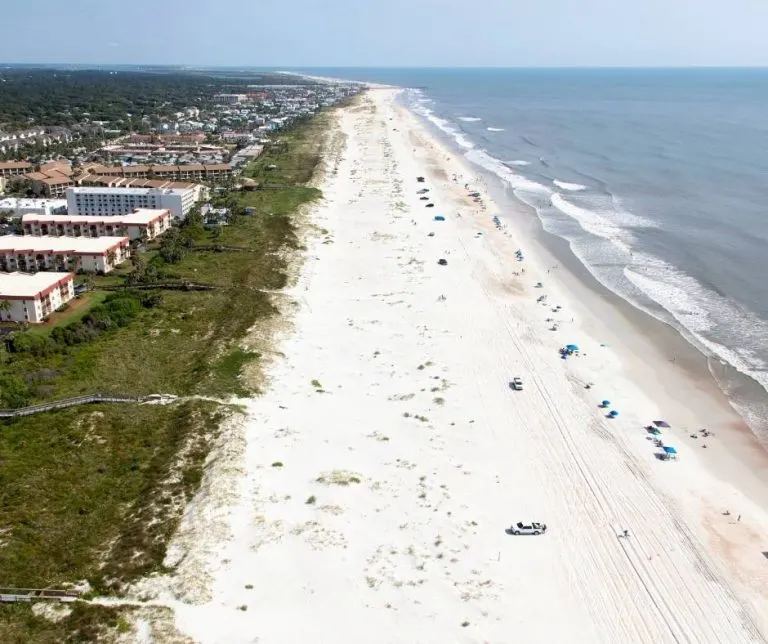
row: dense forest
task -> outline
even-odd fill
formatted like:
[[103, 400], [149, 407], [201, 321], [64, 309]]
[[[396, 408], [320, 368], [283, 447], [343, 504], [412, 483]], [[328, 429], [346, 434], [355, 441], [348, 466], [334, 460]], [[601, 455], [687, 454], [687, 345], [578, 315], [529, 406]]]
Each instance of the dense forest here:
[[0, 69], [0, 131], [17, 129], [38, 125], [71, 127], [89, 121], [108, 121], [117, 127], [130, 128], [138, 124], [144, 116], [153, 118], [165, 116], [186, 107], [207, 108], [214, 94], [222, 92], [246, 92], [248, 85], [271, 83], [293, 84], [301, 80], [285, 76], [257, 73], [224, 74], [217, 73], [153, 72], [36, 69], [14, 67]]

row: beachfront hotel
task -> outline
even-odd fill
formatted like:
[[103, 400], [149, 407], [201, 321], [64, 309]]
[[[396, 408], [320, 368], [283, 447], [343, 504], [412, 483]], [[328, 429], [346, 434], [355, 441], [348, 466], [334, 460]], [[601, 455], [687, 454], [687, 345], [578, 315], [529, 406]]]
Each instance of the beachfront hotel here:
[[49, 215], [27, 214], [22, 217], [24, 235], [80, 238], [78, 237], [94, 238], [116, 236], [126, 236], [131, 240], [142, 239], [149, 241], [163, 234], [170, 228], [172, 220], [171, 210], [166, 209], [140, 209], [130, 214], [109, 216], [63, 215]]
[[26, 272], [47, 271], [76, 271], [81, 270], [85, 272], [107, 273], [130, 256], [129, 237], [102, 237], [94, 238], [46, 237], [7, 235], [0, 237], [0, 270], [9, 272], [18, 271]]
[[49, 315], [74, 297], [73, 274], [68, 272], [41, 272], [34, 274], [29, 274], [15, 272], [6, 274], [0, 274], [0, 302], [8, 302], [7, 307], [0, 308], [0, 321], [39, 323], [44, 321]]
[[66, 196], [69, 215], [106, 216], [127, 215], [139, 209], [168, 209], [176, 219], [184, 219], [196, 201], [197, 193], [193, 188], [181, 189], [83, 187], [67, 188]]

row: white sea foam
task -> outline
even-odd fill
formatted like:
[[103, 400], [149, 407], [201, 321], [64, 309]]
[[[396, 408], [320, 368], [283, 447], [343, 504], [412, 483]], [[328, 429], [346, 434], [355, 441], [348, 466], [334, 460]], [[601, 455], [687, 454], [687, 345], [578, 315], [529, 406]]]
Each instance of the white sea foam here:
[[511, 160], [513, 161], [509, 161], [505, 162], [506, 165], [511, 166], [518, 166], [522, 167], [531, 165], [529, 161], [521, 160]]
[[470, 117], [460, 116], [462, 117], [457, 117], [459, 121], [460, 120], [466, 122], [474, 122], [481, 121], [482, 119], [478, 117]]
[[587, 186], [575, 183], [571, 183], [558, 180], [553, 180], [553, 184], [559, 188], [563, 190], [570, 191], [582, 191], [587, 189]]
[[528, 179], [514, 172], [502, 162], [489, 154], [485, 150], [474, 149], [465, 153], [465, 157], [471, 162], [484, 168], [495, 174], [514, 189], [524, 190], [538, 193], [549, 194], [550, 189], [543, 185], [534, 181]]
[[[646, 254], [635, 255], [633, 265], [624, 269], [625, 275], [640, 291], [667, 311], [681, 327], [691, 335], [696, 342], [715, 356], [768, 388], [768, 363], [757, 354], [753, 347], [761, 347], [768, 343], [768, 324], [752, 312], [745, 310], [735, 302], [706, 287], [696, 280], [668, 263]], [[741, 338], [737, 346], [726, 346], [718, 340], [721, 332], [726, 332], [728, 339], [735, 337]]]
[[458, 144], [461, 147], [468, 150], [474, 148], [474, 144], [446, 119], [439, 117], [430, 109], [421, 104], [414, 107], [414, 111], [422, 116], [443, 132], [452, 137]]
[[486, 127], [487, 131], [494, 132], [502, 132], [506, 130], [504, 128], [490, 127]]
[[587, 232], [610, 241], [626, 252], [631, 252], [634, 236], [629, 228], [634, 227], [652, 228], [657, 226], [654, 222], [624, 211], [614, 210], [602, 212], [581, 207], [566, 200], [562, 195], [555, 193], [550, 198], [552, 206], [573, 219]]

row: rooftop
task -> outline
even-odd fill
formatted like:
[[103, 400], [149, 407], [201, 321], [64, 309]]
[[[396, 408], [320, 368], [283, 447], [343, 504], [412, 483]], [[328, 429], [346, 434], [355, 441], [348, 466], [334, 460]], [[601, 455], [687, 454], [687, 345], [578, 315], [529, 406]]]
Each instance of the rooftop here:
[[95, 238], [81, 237], [74, 238], [70, 237], [40, 237], [28, 235], [6, 235], [0, 237], [0, 252], [21, 253], [47, 253], [90, 254], [105, 254], [119, 245], [127, 245], [129, 241], [128, 237], [122, 237], [104, 236]]
[[[49, 215], [27, 214], [22, 217], [22, 223], [31, 223], [36, 222], [57, 224], [55, 223], [68, 224], [105, 224], [109, 225], [132, 224], [148, 224], [165, 215], [170, 216], [170, 211], [166, 209], [137, 209], [134, 213], [117, 216], [66, 215]], [[0, 238], [0, 245], [2, 242], [2, 238]]]
[[185, 192], [185, 189], [174, 189], [166, 188], [162, 189], [156, 188], [134, 188], [112, 187], [77, 187], [73, 188], [68, 188], [67, 193], [76, 195], [81, 194], [88, 195], [86, 194], [100, 195], [104, 194], [119, 195], [133, 195], [137, 196], [146, 195], [151, 193], [156, 194], [181, 194]]
[[24, 161], [11, 161], [7, 162], [0, 162], [0, 170], [7, 169], [27, 169], [33, 167], [31, 163]]
[[39, 199], [31, 198], [22, 198], [10, 197], [8, 198], [0, 199], [0, 212], [4, 209], [31, 208], [52, 208], [50, 209], [66, 208], [67, 204], [66, 199], [57, 199], [43, 198]]
[[17, 272], [10, 273], [0, 273], [0, 297], [33, 298], [50, 289], [73, 278], [73, 273], [61, 272], [40, 272], [32, 274]]

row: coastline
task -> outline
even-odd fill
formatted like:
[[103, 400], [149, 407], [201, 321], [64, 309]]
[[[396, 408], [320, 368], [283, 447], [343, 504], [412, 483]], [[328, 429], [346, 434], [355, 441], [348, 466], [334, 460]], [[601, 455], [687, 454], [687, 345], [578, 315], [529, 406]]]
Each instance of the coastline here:
[[[685, 385], [685, 404], [647, 391], [648, 367], [624, 357], [623, 341], [637, 331], [607, 299], [589, 291], [566, 266], [546, 276], [550, 255], [535, 236], [534, 220], [518, 217], [502, 232], [490, 221], [497, 207], [486, 195], [480, 209], [451, 174], [479, 175], [432, 135], [415, 115], [394, 103], [396, 91], [368, 92], [361, 105], [340, 110], [338, 123], [347, 144], [323, 183], [324, 200], [310, 216], [322, 234], [309, 241], [301, 279], [287, 294], [297, 302], [294, 330], [283, 339], [264, 396], [247, 401], [248, 418], [227, 440], [232, 449], [206, 473], [203, 490], [228, 490], [216, 507], [217, 535], [206, 534], [211, 516], [195, 516], [195, 508], [206, 507], [205, 491], [192, 505], [185, 522], [185, 544], [174, 550], [181, 561], [195, 561], [195, 569], [178, 572], [169, 584], [178, 629], [201, 642], [270, 641], [398, 642], [408, 632], [419, 642], [504, 641], [510, 632], [533, 641], [569, 641], [577, 631], [582, 642], [765, 641], [767, 631], [768, 577], [758, 571], [761, 535], [768, 527], [768, 516], [735, 485], [723, 483], [675, 425], [688, 423], [685, 406], [708, 396], [674, 369], [666, 369], [658, 386]], [[664, 435], [681, 448], [679, 463], [659, 463], [641, 426], [664, 416], [676, 427]], [[575, 321], [552, 333], [544, 319], [550, 310], [535, 301], [543, 291]], [[519, 521], [546, 521], [551, 529], [542, 537], [511, 537], [503, 528]], [[426, 211], [416, 195], [416, 175], [423, 175], [437, 208]], [[596, 403], [609, 394], [622, 415], [607, 421]], [[568, 341], [582, 346], [582, 356], [562, 362], [556, 350]], [[515, 275], [514, 249], [524, 246], [526, 275]], [[517, 374], [525, 380], [524, 392], [511, 392], [507, 382]], [[722, 515], [723, 506], [745, 516], [739, 523]], [[189, 597], [190, 581], [205, 588]], [[605, 342], [614, 325], [624, 328]]]
[[[580, 319], [589, 324], [591, 335], [615, 340], [605, 343], [621, 345], [622, 360], [634, 375], [631, 380], [644, 383], [662, 408], [678, 406], [676, 401], [696, 399], [699, 408], [680, 415], [677, 431], [684, 437], [706, 426], [715, 435], [708, 441], [717, 449], [698, 452], [697, 457], [727, 482], [735, 483], [762, 507], [768, 508], [768, 449], [718, 384], [711, 370], [714, 362], [723, 370], [733, 371], [745, 381], [750, 396], [757, 396], [763, 389], [749, 377], [705, 354], [675, 327], [657, 318], [602, 284], [573, 252], [568, 241], [545, 230], [534, 209], [515, 197], [496, 174], [465, 159], [446, 134], [401, 103], [401, 107], [421, 123], [449, 154], [458, 157], [457, 162], [466, 168], [467, 176], [483, 176], [482, 186], [488, 193], [502, 221], [512, 225], [516, 235], [531, 248], [539, 266], [558, 266], [558, 270], [547, 276], [548, 281], [557, 285], [561, 291], [575, 293], [571, 303], [579, 309]], [[688, 441], [690, 447], [696, 448], [699, 444]], [[748, 471], [741, 469], [746, 464]]]

